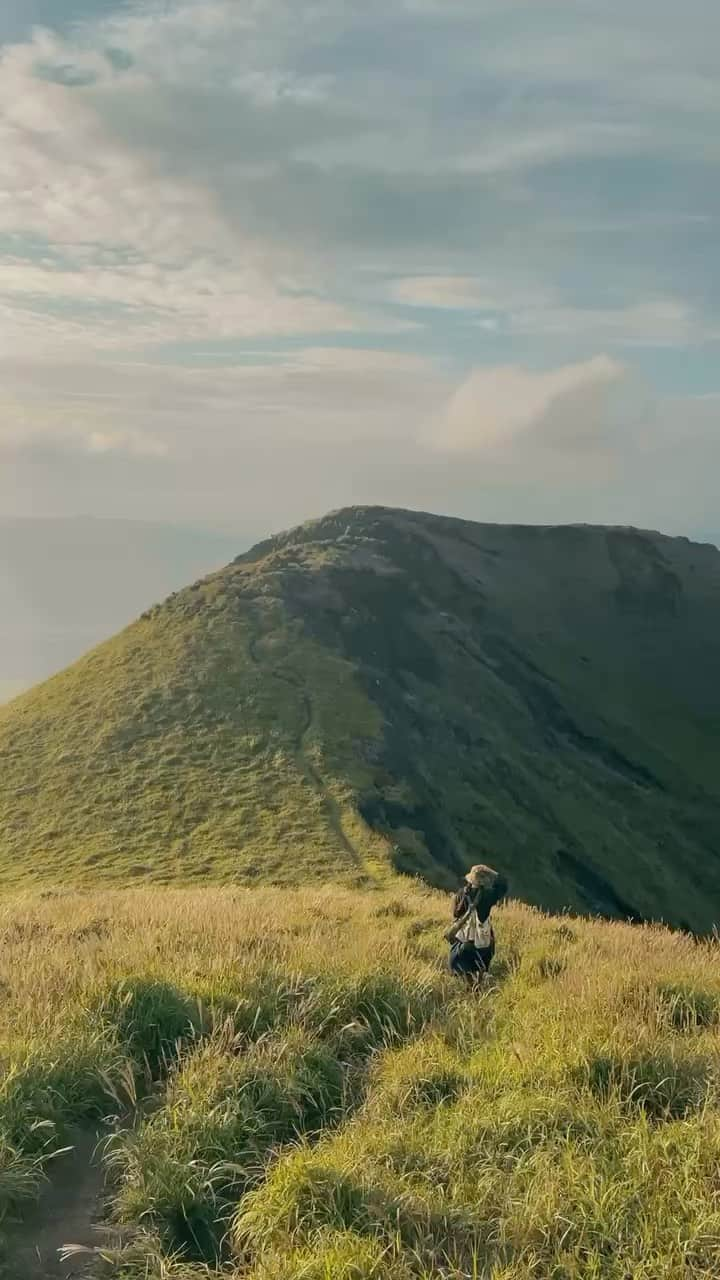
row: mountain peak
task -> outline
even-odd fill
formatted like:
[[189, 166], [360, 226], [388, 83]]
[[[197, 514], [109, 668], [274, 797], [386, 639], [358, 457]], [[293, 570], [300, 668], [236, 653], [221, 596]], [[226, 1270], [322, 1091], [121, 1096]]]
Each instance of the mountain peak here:
[[513, 537], [531, 540], [552, 537], [562, 538], [582, 534], [589, 538], [604, 538], [610, 535], [620, 535], [717, 551], [713, 544], [695, 541], [684, 536], [669, 535], [656, 530], [630, 525], [605, 525], [586, 522], [575, 522], [541, 525], [473, 521], [462, 517], [440, 515], [419, 510], [360, 504], [347, 506], [332, 510], [320, 517], [309, 520], [264, 540], [236, 559], [238, 563], [258, 559], [273, 549], [316, 542], [343, 542], [352, 537], [377, 537], [400, 529], [461, 535], [465, 529], [473, 536], [479, 531], [498, 532], [503, 537]]
[[635, 529], [484, 524], [383, 507], [343, 508], [265, 541], [215, 574], [181, 591], [69, 670], [0, 712], [0, 881], [203, 880], [286, 883], [329, 878], [368, 885], [408, 872], [449, 888], [470, 862], [491, 861], [507, 870], [515, 894], [539, 905], [711, 927], [720, 884], [716, 853], [720, 838], [720, 661], [715, 640], [720, 622], [720, 556], [716, 549]]

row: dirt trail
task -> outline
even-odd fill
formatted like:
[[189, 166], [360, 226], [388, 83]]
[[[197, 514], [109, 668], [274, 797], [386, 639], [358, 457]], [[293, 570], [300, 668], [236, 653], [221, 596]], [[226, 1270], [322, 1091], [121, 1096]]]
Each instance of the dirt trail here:
[[64, 1280], [86, 1275], [88, 1258], [81, 1255], [61, 1263], [58, 1252], [67, 1244], [98, 1246], [102, 1239], [96, 1227], [102, 1216], [102, 1206], [105, 1183], [104, 1173], [96, 1151], [99, 1135], [94, 1132], [80, 1131], [71, 1136], [73, 1150], [53, 1163], [48, 1170], [50, 1179], [38, 1203], [28, 1210], [21, 1221], [5, 1229], [5, 1255], [0, 1264], [0, 1277], [4, 1280]]
[[362, 865], [361, 855], [344, 830], [339, 802], [329, 791], [322, 777], [306, 749], [306, 743], [313, 730], [314, 724], [314, 714], [311, 700], [306, 691], [300, 689], [304, 714], [304, 724], [299, 736], [297, 753], [299, 763], [321, 797], [329, 824], [347, 853], [358, 865]]
[[[329, 826], [350, 858], [360, 867], [364, 866], [362, 855], [347, 835], [343, 825], [340, 805], [328, 789], [325, 782], [307, 750], [308, 740], [314, 729], [315, 717], [312, 701], [302, 679], [281, 671], [274, 667], [267, 667], [267, 674], [288, 684], [300, 694], [303, 714], [303, 720], [299, 731], [295, 739], [295, 753], [300, 768], [322, 800]], [[249, 657], [258, 668], [264, 666], [258, 652], [258, 637], [253, 634], [248, 643]]]

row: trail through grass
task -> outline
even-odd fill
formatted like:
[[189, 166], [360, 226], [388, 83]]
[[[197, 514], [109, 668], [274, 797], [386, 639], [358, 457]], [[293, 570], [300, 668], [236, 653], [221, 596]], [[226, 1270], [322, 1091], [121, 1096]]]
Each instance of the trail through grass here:
[[[272, 677], [289, 685], [299, 696], [302, 719], [295, 741], [295, 754], [301, 773], [306, 777], [321, 799], [329, 828], [335, 835], [341, 847], [359, 869], [364, 869], [362, 855], [345, 830], [339, 802], [329, 789], [312, 757], [310, 749], [310, 739], [317, 727], [316, 716], [311, 696], [300, 675], [294, 675], [288, 670], [283, 671], [276, 668], [271, 668]], [[261, 668], [263, 661], [260, 652], [261, 635], [252, 634], [248, 643], [248, 654], [255, 665]]]
[[62, 1252], [65, 1245], [83, 1243], [90, 1248], [99, 1241], [95, 1226], [101, 1219], [104, 1207], [105, 1174], [97, 1148], [98, 1134], [91, 1129], [69, 1135], [72, 1145], [67, 1153], [58, 1159], [36, 1205], [26, 1210], [24, 1219], [16, 1223], [7, 1234], [3, 1276], [5, 1280], [50, 1280], [79, 1275], [77, 1256], [63, 1259]]
[[0, 908], [3, 1064], [0, 1094], [0, 1203], [6, 1223], [27, 1213], [43, 1175], [56, 1176], [51, 1157], [78, 1123], [104, 1127], [111, 1219], [123, 1228], [125, 1245], [94, 1268], [121, 1280], [198, 1280], [198, 1276], [258, 1280], [698, 1280], [720, 1274], [720, 980], [717, 945], [656, 929], [548, 917], [513, 904], [499, 912], [496, 981], [472, 995], [446, 977], [442, 936], [448, 906], [443, 897], [410, 885], [389, 890], [146, 891], [8, 899]]

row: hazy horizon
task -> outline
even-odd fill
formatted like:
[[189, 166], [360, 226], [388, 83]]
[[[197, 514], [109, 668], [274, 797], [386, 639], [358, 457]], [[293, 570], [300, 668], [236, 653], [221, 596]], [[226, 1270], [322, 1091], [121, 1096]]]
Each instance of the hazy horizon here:
[[134, 620], [143, 610], [197, 578], [221, 566], [247, 546], [247, 539], [237, 534], [140, 522], [76, 517], [35, 519], [27, 517], [14, 520], [0, 517], [0, 703], [77, 660], [84, 653]]

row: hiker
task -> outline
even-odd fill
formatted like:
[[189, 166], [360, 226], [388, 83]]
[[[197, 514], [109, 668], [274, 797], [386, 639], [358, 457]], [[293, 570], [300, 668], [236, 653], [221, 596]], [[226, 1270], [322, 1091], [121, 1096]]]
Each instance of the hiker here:
[[464, 977], [469, 983], [477, 983], [487, 974], [495, 952], [495, 938], [490, 919], [491, 908], [506, 896], [508, 889], [506, 880], [494, 869], [483, 864], [472, 867], [454, 898], [453, 907], [454, 924], [445, 936], [450, 945], [450, 969], [453, 974]]

